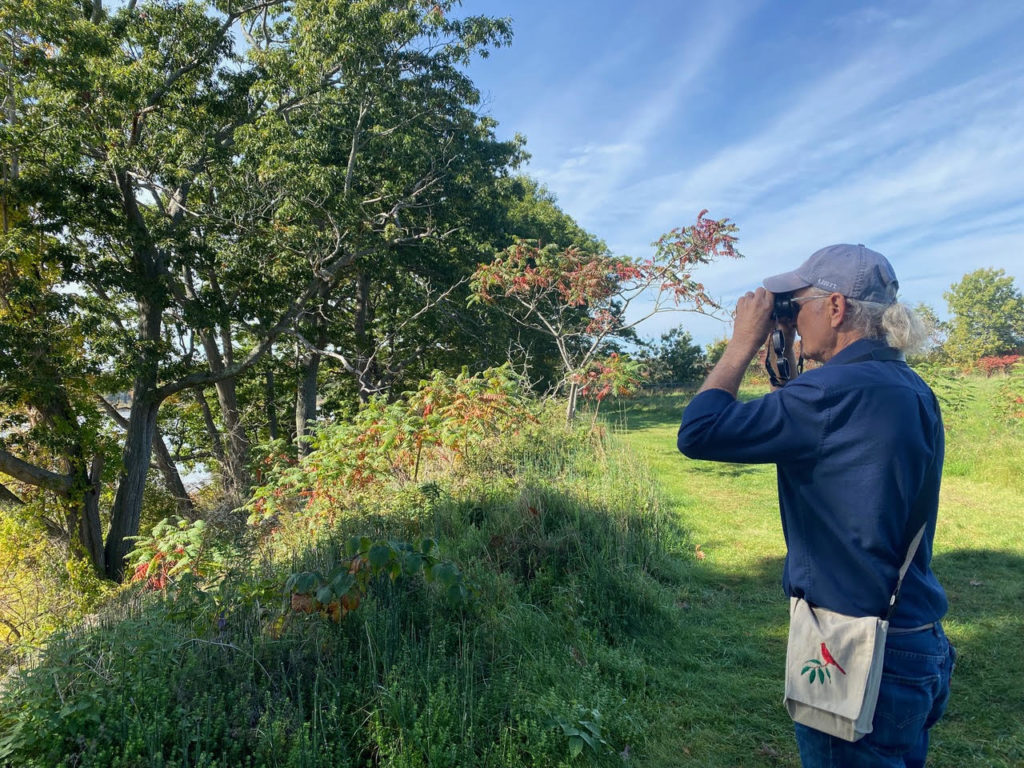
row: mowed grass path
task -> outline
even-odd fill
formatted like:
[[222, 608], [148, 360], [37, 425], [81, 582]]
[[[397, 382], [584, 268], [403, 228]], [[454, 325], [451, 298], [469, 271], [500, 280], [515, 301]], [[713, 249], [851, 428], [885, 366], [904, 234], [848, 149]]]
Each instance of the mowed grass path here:
[[[675, 434], [688, 394], [644, 398], [608, 417], [608, 424], [634, 455], [648, 464], [690, 538], [678, 544], [689, 575], [678, 594], [679, 636], [658, 673], [666, 694], [661, 719], [642, 764], [653, 766], [799, 766], [790, 721], [781, 704], [788, 603], [781, 589], [781, 571], [785, 548], [778, 516], [774, 466], [750, 466], [691, 461], [675, 451]], [[951, 607], [944, 626], [960, 654], [949, 710], [943, 722], [933, 730], [929, 765], [956, 768], [967, 766], [1024, 766], [1024, 467], [1024, 435], [994, 434], [986, 411], [981, 410], [949, 437], [954, 469], [945, 475], [933, 566], [949, 595]]]

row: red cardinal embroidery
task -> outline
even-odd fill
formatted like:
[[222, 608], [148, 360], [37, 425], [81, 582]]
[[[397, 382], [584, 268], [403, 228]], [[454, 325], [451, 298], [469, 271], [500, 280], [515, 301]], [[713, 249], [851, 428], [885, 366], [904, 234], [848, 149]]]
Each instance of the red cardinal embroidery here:
[[827, 648], [825, 643], [821, 642], [821, 653], [825, 662], [825, 666], [833, 665], [844, 675], [846, 674], [844, 669], [836, 662]]

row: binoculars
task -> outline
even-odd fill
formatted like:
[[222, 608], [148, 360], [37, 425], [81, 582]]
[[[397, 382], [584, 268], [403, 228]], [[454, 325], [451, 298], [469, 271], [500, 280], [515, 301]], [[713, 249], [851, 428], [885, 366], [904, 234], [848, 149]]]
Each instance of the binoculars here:
[[795, 319], [798, 306], [792, 299], [792, 294], [788, 293], [784, 294], [774, 294], [774, 304], [772, 316], [778, 320], [791, 320]]

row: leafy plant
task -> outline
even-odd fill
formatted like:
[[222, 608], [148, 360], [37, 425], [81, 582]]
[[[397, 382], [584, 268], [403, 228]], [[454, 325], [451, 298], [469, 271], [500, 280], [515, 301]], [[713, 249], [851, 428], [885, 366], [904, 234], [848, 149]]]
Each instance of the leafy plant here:
[[280, 462], [267, 484], [258, 489], [249, 504], [250, 523], [257, 523], [291, 511], [318, 511], [328, 518], [344, 506], [346, 494], [379, 486], [389, 481], [418, 480], [426, 460], [432, 459], [450, 468], [488, 442], [516, 432], [525, 424], [536, 420], [522, 380], [506, 365], [471, 376], [466, 369], [454, 377], [438, 372], [399, 400], [390, 403], [381, 397], [370, 399], [350, 421], [325, 426], [313, 437], [311, 454], [298, 463]]
[[[570, 423], [574, 419], [580, 386], [573, 375], [586, 370], [601, 353], [610, 337], [622, 336], [652, 315], [669, 310], [707, 312], [719, 308], [704, 286], [692, 276], [695, 269], [720, 257], [739, 257], [734, 247], [736, 227], [726, 219], [713, 220], [702, 210], [693, 225], [674, 229], [654, 242], [655, 254], [647, 259], [613, 255], [602, 246], [585, 248], [521, 240], [496, 255], [492, 261], [480, 264], [472, 277], [473, 302], [493, 303], [522, 326], [550, 335], [558, 350], [563, 368], [563, 383], [568, 395], [566, 418]], [[627, 319], [627, 311], [634, 302], [653, 295], [653, 302], [640, 317]]]
[[928, 363], [914, 367], [918, 373], [933, 390], [942, 407], [943, 414], [948, 428], [959, 419], [964, 417], [976, 397], [976, 386], [971, 379], [962, 375], [954, 369], [940, 364]]
[[587, 710], [577, 706], [575, 716], [571, 718], [564, 718], [558, 715], [552, 715], [550, 719], [550, 725], [555, 728], [568, 739], [569, 752], [572, 758], [578, 757], [586, 747], [594, 757], [610, 751], [607, 741], [603, 738], [601, 730], [601, 713], [596, 709]]
[[148, 589], [165, 589], [170, 581], [186, 573], [198, 578], [208, 578], [223, 574], [227, 567], [227, 556], [221, 547], [213, 546], [206, 523], [202, 520], [190, 521], [177, 517], [170, 517], [162, 520], [155, 525], [148, 536], [131, 537], [135, 544], [128, 557], [132, 570], [131, 581], [144, 583]]
[[349, 539], [346, 549], [348, 557], [326, 573], [307, 571], [292, 573], [287, 579], [284, 589], [289, 596], [291, 611], [298, 613], [323, 613], [336, 622], [357, 608], [369, 591], [374, 577], [385, 576], [395, 583], [399, 578], [422, 575], [427, 583], [435, 583], [442, 587], [447, 597], [454, 602], [462, 602], [468, 598], [469, 592], [463, 575], [455, 563], [442, 559], [436, 541], [428, 538], [417, 542], [378, 540], [362, 537]]

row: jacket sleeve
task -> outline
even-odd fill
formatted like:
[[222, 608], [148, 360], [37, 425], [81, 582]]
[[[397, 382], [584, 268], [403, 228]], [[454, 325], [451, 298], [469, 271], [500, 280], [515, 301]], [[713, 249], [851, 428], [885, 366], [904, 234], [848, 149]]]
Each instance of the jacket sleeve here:
[[677, 439], [678, 449], [690, 458], [741, 463], [784, 463], [811, 459], [819, 452], [828, 424], [829, 410], [823, 390], [813, 383], [795, 380], [783, 388], [755, 400], [741, 403], [725, 390], [710, 389], [698, 394], [685, 409]]

